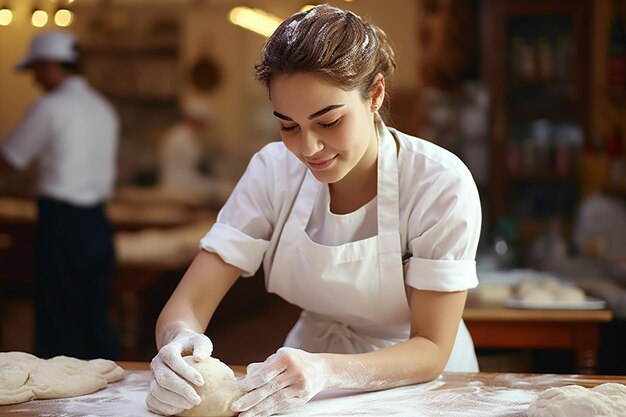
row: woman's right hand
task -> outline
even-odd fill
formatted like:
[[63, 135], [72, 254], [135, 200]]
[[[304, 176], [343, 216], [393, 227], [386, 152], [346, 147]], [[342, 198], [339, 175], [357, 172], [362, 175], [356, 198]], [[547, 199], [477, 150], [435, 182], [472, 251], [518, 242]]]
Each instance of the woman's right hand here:
[[153, 374], [146, 403], [150, 411], [164, 415], [175, 415], [200, 403], [201, 399], [191, 384], [201, 386], [205, 383], [200, 373], [183, 360], [183, 354], [192, 354], [195, 361], [202, 361], [211, 356], [213, 349], [213, 344], [207, 336], [188, 329], [181, 329], [170, 342], [162, 347], [151, 363]]

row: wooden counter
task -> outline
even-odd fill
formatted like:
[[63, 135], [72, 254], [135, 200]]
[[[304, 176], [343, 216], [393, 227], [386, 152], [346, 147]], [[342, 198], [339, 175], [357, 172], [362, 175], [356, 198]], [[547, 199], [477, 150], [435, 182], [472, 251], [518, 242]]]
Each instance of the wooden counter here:
[[608, 310], [548, 310], [516, 309], [501, 307], [483, 307], [479, 305], [465, 307], [463, 317], [473, 339], [476, 348], [546, 349], [570, 349], [576, 352], [576, 371], [582, 374], [592, 374], [596, 372], [600, 324], [611, 321], [612, 313]]
[[[438, 417], [463, 416], [524, 417], [528, 406], [540, 392], [548, 388], [574, 384], [591, 387], [607, 382], [615, 382], [626, 384], [626, 376], [595, 376], [539, 374], [475, 373], [445, 373], [437, 379], [428, 383], [375, 392], [363, 393], [344, 391], [323, 392], [303, 407], [281, 414], [295, 417], [306, 416], [397, 416]], [[125, 379], [93, 394], [68, 399], [48, 400], [38, 400], [11, 406], [0, 406], [0, 416], [27, 417], [46, 415], [60, 415], [64, 417], [92, 416], [141, 417], [154, 417], [153, 413], [148, 412], [145, 403], [150, 377], [147, 363], [123, 362], [119, 364], [127, 370]], [[232, 367], [239, 376], [244, 372], [244, 367]]]

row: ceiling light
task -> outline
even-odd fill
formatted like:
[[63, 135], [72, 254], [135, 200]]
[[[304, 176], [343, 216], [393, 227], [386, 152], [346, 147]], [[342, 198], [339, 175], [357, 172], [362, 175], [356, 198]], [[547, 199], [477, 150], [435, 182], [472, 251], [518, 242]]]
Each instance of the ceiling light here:
[[3, 5], [0, 9], [0, 26], [7, 26], [12, 23], [13, 17], [13, 13], [11, 9], [10, 9], [8, 5]]
[[62, 27], [66, 27], [70, 25], [71, 25], [72, 21], [73, 21], [74, 15], [71, 10], [70, 10], [66, 8], [61, 8], [56, 11], [56, 12], [54, 16], [54, 20], [56, 25]]
[[48, 16], [47, 12], [37, 7], [33, 10], [31, 17], [31, 22], [34, 27], [42, 27], [46, 25], [48, 21]]
[[252, 31], [268, 38], [275, 30], [282, 21], [282, 20], [275, 16], [260, 9], [255, 9], [247, 7], [234, 7], [229, 14], [229, 21], [234, 24]]

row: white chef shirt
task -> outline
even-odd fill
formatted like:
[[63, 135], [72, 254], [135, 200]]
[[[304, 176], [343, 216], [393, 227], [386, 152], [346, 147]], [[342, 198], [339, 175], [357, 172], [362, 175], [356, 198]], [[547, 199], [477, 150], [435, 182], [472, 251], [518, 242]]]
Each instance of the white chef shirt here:
[[326, 246], [339, 246], [348, 243], [369, 238], [378, 234], [377, 225], [377, 196], [355, 211], [345, 214], [336, 214], [331, 212], [330, 207], [330, 194], [327, 184], [317, 196], [306, 231], [311, 240], [319, 244]]
[[[475, 287], [478, 283], [475, 268], [475, 258], [482, 220], [479, 196], [471, 174], [467, 168], [454, 154], [432, 143], [389, 129], [400, 144], [398, 156], [399, 185], [400, 234], [403, 253], [411, 255], [405, 273], [405, 283], [415, 289], [441, 291], [459, 291]], [[244, 276], [252, 276], [262, 262], [268, 278], [279, 236], [307, 168], [278, 141], [267, 145], [253, 157], [247, 169], [230, 197], [218, 215], [217, 222], [199, 243], [204, 250], [216, 253], [226, 262], [244, 270]], [[325, 205], [316, 203], [313, 210], [325, 210]], [[319, 218], [320, 214], [316, 212], [311, 218]], [[311, 224], [306, 228], [311, 231]]]
[[57, 88], [40, 98], [29, 110], [24, 119], [0, 146], [0, 149], [9, 163], [20, 169], [25, 167], [35, 158], [38, 163], [38, 173], [37, 190], [39, 195], [53, 198], [80, 206], [87, 206], [102, 202], [111, 194], [115, 178], [115, 170], [119, 125], [118, 119], [111, 105], [80, 76], [71, 76]]
[[160, 183], [163, 187], [175, 189], [186, 188], [199, 188], [204, 185], [206, 179], [197, 171], [203, 156], [203, 150], [196, 133], [190, 125], [184, 122], [180, 122], [167, 131], [165, 137], [160, 156]]

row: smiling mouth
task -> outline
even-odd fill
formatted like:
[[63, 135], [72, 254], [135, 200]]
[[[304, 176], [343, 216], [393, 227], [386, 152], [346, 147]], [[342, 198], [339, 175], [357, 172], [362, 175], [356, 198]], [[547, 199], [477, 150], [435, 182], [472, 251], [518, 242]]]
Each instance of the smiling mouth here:
[[308, 166], [312, 169], [315, 170], [322, 170], [326, 168], [332, 164], [335, 159], [336, 159], [337, 155], [334, 156], [326, 160], [318, 162], [307, 161]]

